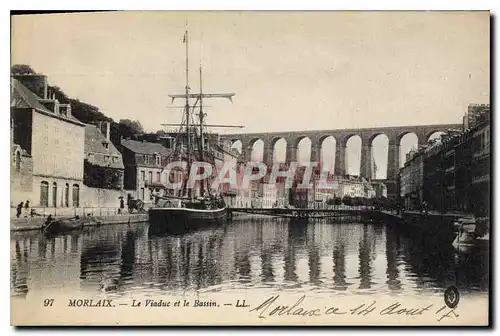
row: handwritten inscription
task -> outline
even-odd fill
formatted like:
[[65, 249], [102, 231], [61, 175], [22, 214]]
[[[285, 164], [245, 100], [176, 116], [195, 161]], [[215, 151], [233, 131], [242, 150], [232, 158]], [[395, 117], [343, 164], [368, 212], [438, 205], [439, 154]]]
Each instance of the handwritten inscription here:
[[[362, 317], [370, 315], [389, 316], [410, 318], [427, 315], [433, 315], [438, 322], [459, 318], [455, 307], [451, 308], [445, 305], [435, 307], [434, 304], [418, 305], [411, 305], [397, 301], [382, 304], [374, 300], [359, 304], [353, 304], [342, 302], [332, 303], [333, 298], [325, 304], [319, 304], [314, 300], [307, 300], [306, 294], [291, 300], [288, 296], [283, 298], [279, 295], [274, 295], [255, 305], [245, 299], [238, 299], [232, 302], [224, 302], [220, 304], [216, 301], [207, 299], [203, 300], [199, 298], [191, 300], [145, 299], [141, 300], [133, 299], [128, 302], [120, 302], [115, 304], [115, 300], [107, 299], [69, 299], [68, 307], [105, 307], [127, 306], [133, 308], [164, 308], [168, 309], [183, 308], [228, 308], [232, 307], [241, 309], [261, 319], [284, 317], [300, 317], [311, 318], [323, 316], [358, 316]], [[45, 307], [52, 306], [55, 300], [46, 298], [43, 303]]]
[[378, 306], [376, 300], [370, 303], [366, 303], [350, 308], [345, 308], [345, 303], [342, 308], [340, 305], [334, 305], [322, 307], [316, 307], [311, 304], [306, 304], [306, 296], [304, 295], [299, 298], [292, 304], [284, 304], [280, 302], [280, 295], [274, 295], [249, 310], [249, 312], [255, 314], [262, 319], [279, 316], [294, 316], [313, 317], [329, 315], [340, 315], [363, 316], [374, 314], [385, 316], [403, 316], [410, 317], [421, 316], [427, 314], [435, 314], [439, 322], [446, 318], [457, 318], [458, 316], [453, 309], [446, 309], [446, 305], [437, 311], [433, 311], [434, 305], [432, 304], [421, 306], [406, 306], [400, 302], [395, 302], [388, 305], [384, 305]]

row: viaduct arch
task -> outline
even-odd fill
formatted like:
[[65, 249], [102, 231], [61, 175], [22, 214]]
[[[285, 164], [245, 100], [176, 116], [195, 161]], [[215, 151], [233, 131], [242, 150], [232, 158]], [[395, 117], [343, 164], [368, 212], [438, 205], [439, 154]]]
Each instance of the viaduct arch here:
[[[242, 145], [242, 155], [246, 162], [250, 162], [253, 144], [258, 140], [262, 140], [264, 144], [263, 153], [263, 161], [267, 164], [272, 164], [274, 146], [278, 140], [282, 139], [286, 140], [286, 163], [297, 161], [297, 155], [298, 143], [307, 136], [311, 141], [310, 161], [319, 163], [321, 155], [321, 147], [324, 140], [330, 136], [334, 138], [336, 145], [334, 175], [345, 175], [347, 170], [345, 157], [347, 142], [350, 137], [357, 135], [361, 138], [361, 153], [360, 176], [371, 179], [372, 169], [372, 142], [379, 134], [384, 134], [388, 137], [387, 182], [395, 183], [399, 169], [400, 155], [400, 142], [403, 136], [409, 133], [413, 133], [417, 136], [419, 145], [425, 144], [434, 132], [445, 132], [451, 129], [462, 129], [463, 124], [437, 124], [433, 125], [398, 126], [369, 128], [293, 131], [262, 133], [221, 134], [221, 139], [227, 140], [233, 143], [239, 140]], [[388, 185], [388, 191], [393, 188]]]

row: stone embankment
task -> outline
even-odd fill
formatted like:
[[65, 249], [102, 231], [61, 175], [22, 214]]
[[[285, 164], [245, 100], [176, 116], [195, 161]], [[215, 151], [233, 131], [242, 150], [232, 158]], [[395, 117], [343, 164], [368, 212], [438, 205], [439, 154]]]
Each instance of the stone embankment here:
[[[117, 215], [95, 216], [92, 218], [102, 225], [121, 224], [133, 223], [148, 222], [148, 214], [119, 214]], [[46, 221], [46, 217], [27, 217], [22, 218], [11, 218], [11, 223], [10, 227], [11, 231], [39, 230]], [[95, 225], [94, 223], [90, 223], [85, 225], [87, 226]]]

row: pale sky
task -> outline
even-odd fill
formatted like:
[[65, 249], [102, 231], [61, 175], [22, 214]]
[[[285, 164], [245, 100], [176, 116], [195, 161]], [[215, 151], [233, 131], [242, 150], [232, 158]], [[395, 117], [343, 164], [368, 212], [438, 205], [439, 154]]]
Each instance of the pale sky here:
[[448, 123], [460, 123], [469, 103], [489, 103], [490, 69], [489, 12], [190, 12], [164, 12], [158, 11], [36, 15], [12, 17], [12, 63], [30, 64], [37, 72], [46, 74], [50, 84], [59, 86], [69, 96], [99, 107], [108, 116], [117, 121], [123, 118], [138, 119], [147, 131], [157, 131], [164, 122], [176, 123], [180, 121], [181, 110], [167, 107], [181, 105], [181, 101], [171, 104], [167, 94], [182, 93], [185, 85], [185, 51], [182, 39], [187, 19], [189, 28], [190, 85], [194, 91], [199, 90], [198, 69], [201, 61], [204, 69], [203, 87], [205, 93], [235, 92], [234, 103], [221, 99], [207, 101], [208, 123], [244, 125], [245, 129], [223, 129], [221, 133], [282, 131]]

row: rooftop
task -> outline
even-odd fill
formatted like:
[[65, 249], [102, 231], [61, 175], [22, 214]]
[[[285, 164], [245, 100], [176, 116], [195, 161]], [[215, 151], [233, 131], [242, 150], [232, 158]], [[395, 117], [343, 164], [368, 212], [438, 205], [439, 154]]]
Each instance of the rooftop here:
[[151, 155], [156, 154], [169, 155], [173, 151], [163, 146], [162, 144], [143, 141], [140, 141], [125, 139], [121, 141], [121, 145], [127, 148], [133, 152], [140, 154], [149, 154]]
[[[121, 153], [117, 149], [99, 130], [97, 126], [88, 124], [85, 127], [85, 139], [84, 152], [86, 156], [90, 153], [95, 154], [101, 154], [103, 155], [98, 155], [93, 158], [91, 163], [96, 164], [100, 166], [104, 166], [119, 169], [124, 169], [124, 167]], [[111, 157], [118, 157], [118, 160], [112, 160], [105, 162], [104, 156], [108, 155]], [[107, 143], [107, 149], [105, 146]]]
[[70, 115], [71, 116], [65, 116], [59, 115], [50, 110], [44, 106], [41, 102], [42, 98], [39, 97], [25, 86], [19, 81], [17, 79], [11, 78], [11, 87], [12, 91], [11, 102], [11, 107], [18, 108], [31, 108], [35, 110], [44, 114], [52, 116], [57, 118], [75, 123], [83, 126], [84, 124], [74, 117]]

